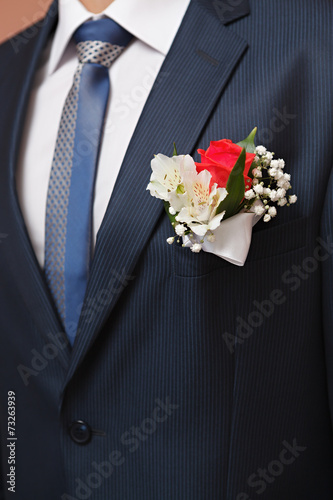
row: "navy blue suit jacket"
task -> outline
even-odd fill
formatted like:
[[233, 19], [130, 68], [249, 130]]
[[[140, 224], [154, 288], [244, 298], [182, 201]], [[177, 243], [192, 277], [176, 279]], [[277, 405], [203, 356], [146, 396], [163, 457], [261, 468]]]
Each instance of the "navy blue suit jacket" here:
[[[243, 500], [259, 498], [270, 500], [333, 500], [333, 447], [332, 424], [333, 393], [333, 182], [331, 172], [333, 153], [333, 6], [331, 0], [193, 0], [148, 99], [128, 149], [99, 234], [78, 334], [73, 350], [69, 346], [29, 240], [16, 194], [15, 171], [28, 98], [39, 58], [57, 20], [57, 6], [55, 2], [44, 21], [0, 46], [0, 350], [1, 354], [0, 413], [2, 484], [0, 498], [11, 499], [9, 458], [15, 455], [16, 500], [72, 499], [115, 500]], [[268, 225], [261, 221], [255, 228], [248, 260], [242, 269], [207, 253], [196, 254], [164, 241], [173, 233], [161, 202], [146, 193], [153, 153], [172, 154], [174, 140], [180, 153], [194, 153], [197, 147], [207, 148], [210, 140], [229, 138], [236, 142], [246, 136], [255, 125], [259, 129], [258, 140], [285, 160], [299, 201], [293, 207], [281, 209], [277, 218]], [[15, 391], [17, 441], [8, 438], [7, 391]]]

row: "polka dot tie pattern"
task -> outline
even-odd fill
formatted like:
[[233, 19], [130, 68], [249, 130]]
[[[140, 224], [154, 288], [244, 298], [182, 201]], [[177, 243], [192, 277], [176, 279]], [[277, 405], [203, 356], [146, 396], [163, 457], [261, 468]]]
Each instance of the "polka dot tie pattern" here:
[[[45, 234], [45, 276], [61, 320], [72, 345], [76, 335], [88, 280], [91, 261], [91, 228], [93, 197], [95, 177], [106, 109], [110, 91], [109, 70], [112, 63], [121, 53], [132, 38], [130, 34], [109, 18], [96, 21], [89, 21], [80, 26], [74, 35], [78, 57], [78, 66], [74, 76], [73, 84], [66, 99], [62, 112], [48, 186], [46, 209]], [[96, 142], [96, 131], [100, 132]]]
[[58, 311], [63, 322], [65, 322], [65, 247], [67, 224], [68, 203], [69, 199], [74, 146], [75, 130], [79, 93], [79, 85], [82, 66], [80, 65], [75, 73], [74, 82], [65, 103], [63, 110], [59, 128], [49, 183], [47, 200], [45, 230], [45, 271], [47, 280], [57, 306]]
[[108, 68], [109, 68], [114, 60], [120, 55], [124, 48], [120, 46], [110, 44], [106, 42], [94, 41], [86, 41], [84, 42], [80, 42], [76, 47], [79, 60], [82, 64], [91, 63], [99, 64], [103, 65]]

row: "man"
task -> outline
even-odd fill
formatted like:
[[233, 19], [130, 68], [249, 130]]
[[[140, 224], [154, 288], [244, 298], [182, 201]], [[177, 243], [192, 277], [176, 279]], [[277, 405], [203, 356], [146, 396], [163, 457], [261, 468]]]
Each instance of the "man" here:
[[[273, 500], [330, 500], [333, 496], [333, 451], [332, 418], [333, 399], [332, 190], [332, 33], [333, 12], [330, 0], [271, 0], [264, 2], [240, 0], [147, 3], [143, 1], [85, 2], [59, 0], [59, 22], [55, 2], [42, 23], [0, 46], [0, 150], [1, 382], [2, 498], [32, 499], [203, 500], [244, 500], [258, 498]], [[198, 147], [207, 148], [211, 140], [228, 138], [236, 142], [245, 137], [257, 125], [259, 141], [285, 160], [299, 201], [268, 225], [261, 221], [254, 229], [250, 252], [244, 267], [237, 267], [213, 255], [166, 244], [172, 229], [162, 203], [147, 194], [152, 155], [160, 152], [171, 156], [175, 140], [179, 153], [193, 154]], [[87, 118], [80, 167], [101, 142], [93, 208], [93, 258], [81, 306], [69, 326], [53, 289], [47, 230], [54, 172], [59, 144], [59, 132], [77, 65], [73, 34], [102, 9], [102, 18], [111, 18], [133, 38], [109, 69], [111, 88], [101, 138]], [[82, 92], [84, 64], [80, 61], [81, 78], [77, 91]], [[79, 93], [78, 107], [86, 103]]]

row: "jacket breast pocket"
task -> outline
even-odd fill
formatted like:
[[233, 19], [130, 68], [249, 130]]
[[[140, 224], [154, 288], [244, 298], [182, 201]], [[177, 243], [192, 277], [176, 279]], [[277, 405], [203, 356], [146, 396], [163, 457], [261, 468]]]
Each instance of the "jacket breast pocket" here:
[[[257, 229], [255, 226], [252, 236], [251, 245], [245, 266], [249, 265], [251, 262], [264, 259], [273, 259], [278, 256], [301, 248], [307, 244], [309, 235], [309, 229], [314, 221], [306, 217], [302, 217], [282, 224], [278, 224], [270, 227], [269, 224], [259, 222]], [[193, 253], [189, 248], [184, 248], [179, 244], [174, 244], [172, 249], [173, 259], [173, 271], [176, 276], [185, 277], [198, 277], [207, 275], [228, 266], [234, 267], [234, 265], [212, 254], [202, 251], [197, 254]]]

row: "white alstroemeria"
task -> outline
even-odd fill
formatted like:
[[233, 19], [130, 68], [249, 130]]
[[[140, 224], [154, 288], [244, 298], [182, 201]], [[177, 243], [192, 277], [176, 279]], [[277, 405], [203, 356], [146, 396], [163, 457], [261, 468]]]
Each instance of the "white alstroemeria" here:
[[184, 204], [183, 201], [185, 190], [181, 173], [181, 168], [183, 167], [195, 169], [195, 164], [193, 158], [189, 155], [183, 155], [168, 157], [162, 154], [157, 154], [151, 162], [152, 173], [151, 175], [150, 182], [147, 188], [152, 196], [169, 202], [173, 209], [177, 212], [181, 209]]
[[220, 214], [216, 215], [209, 221], [205, 223], [197, 219], [190, 215], [188, 208], [183, 208], [179, 214], [183, 222], [185, 222], [192, 231], [196, 235], [204, 237], [209, 230], [212, 231], [216, 229], [220, 224], [224, 216], [225, 212], [221, 212]]
[[175, 208], [177, 212], [180, 212], [182, 208], [187, 207], [191, 203], [192, 193], [192, 185], [196, 182], [198, 182], [198, 178], [202, 180], [206, 190], [209, 192], [209, 185], [211, 178], [211, 174], [206, 170], [202, 171], [199, 175], [197, 172], [195, 163], [192, 157], [187, 154], [180, 163], [180, 174], [182, 182], [175, 191], [171, 191], [169, 194], [169, 201], [171, 205]]
[[218, 188], [216, 183], [210, 188], [211, 175], [208, 171], [204, 170], [198, 174], [195, 170], [195, 172], [189, 171], [184, 172], [184, 184], [188, 200], [186, 206], [183, 207], [176, 218], [177, 221], [184, 223], [197, 235], [204, 236], [208, 230], [212, 231], [218, 227], [224, 215], [224, 211], [216, 216], [216, 211], [219, 205], [227, 195], [226, 188]]
[[157, 154], [151, 162], [152, 173], [149, 184], [147, 188], [154, 197], [168, 201], [168, 193], [177, 189], [178, 186], [182, 184], [182, 181], [180, 173], [180, 163], [184, 157], [179, 156], [175, 156], [171, 158], [161, 154]]
[[184, 184], [188, 198], [188, 205], [191, 209], [195, 209], [191, 212], [198, 218], [198, 220], [205, 223], [212, 220], [216, 215], [216, 211], [219, 205], [228, 194], [226, 188], [218, 188], [216, 183], [210, 188], [211, 175], [206, 169], [197, 174], [196, 168], [192, 169], [188, 168], [188, 165], [184, 164], [181, 171], [182, 171], [184, 178]]

